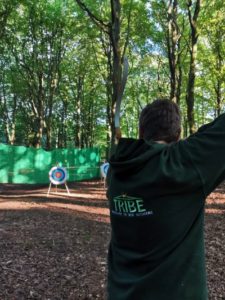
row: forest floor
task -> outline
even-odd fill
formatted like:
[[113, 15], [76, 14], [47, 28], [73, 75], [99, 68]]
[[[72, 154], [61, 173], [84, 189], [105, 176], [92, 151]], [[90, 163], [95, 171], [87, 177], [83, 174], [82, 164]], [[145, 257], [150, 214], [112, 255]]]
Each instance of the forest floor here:
[[[106, 259], [110, 233], [109, 216], [103, 183], [99, 181], [69, 183], [71, 197], [67, 196], [65, 189], [58, 189], [58, 195], [53, 188], [50, 195], [46, 198], [48, 186], [0, 184], [0, 300], [25, 300], [32, 299], [51, 300], [106, 299], [106, 280], [107, 266]], [[209, 291], [209, 300], [225, 299], [225, 183], [207, 198], [205, 224], [206, 254]]]

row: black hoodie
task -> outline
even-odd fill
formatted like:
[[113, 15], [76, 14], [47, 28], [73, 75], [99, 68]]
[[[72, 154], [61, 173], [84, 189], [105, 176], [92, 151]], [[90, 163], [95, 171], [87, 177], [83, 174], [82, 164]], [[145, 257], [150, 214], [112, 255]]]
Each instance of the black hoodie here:
[[206, 197], [225, 177], [225, 115], [223, 114], [213, 122], [200, 128], [198, 132], [187, 139], [171, 144], [162, 144], [131, 139], [121, 139], [115, 153], [110, 160], [110, 168], [107, 179], [109, 187], [108, 192], [112, 232], [108, 256], [108, 300], [207, 300], [207, 294], [204, 247], [204, 206]]

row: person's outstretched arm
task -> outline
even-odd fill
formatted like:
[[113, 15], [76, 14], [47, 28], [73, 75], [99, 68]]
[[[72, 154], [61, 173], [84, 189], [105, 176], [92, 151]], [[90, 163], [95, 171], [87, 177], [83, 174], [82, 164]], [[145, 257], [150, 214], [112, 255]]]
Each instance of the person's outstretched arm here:
[[183, 151], [187, 151], [201, 178], [203, 185], [205, 194], [207, 195], [213, 191], [218, 184], [222, 182], [225, 178], [225, 114], [222, 114], [212, 122], [208, 124], [204, 125], [194, 134], [190, 136], [186, 139], [179, 142], [179, 144]]

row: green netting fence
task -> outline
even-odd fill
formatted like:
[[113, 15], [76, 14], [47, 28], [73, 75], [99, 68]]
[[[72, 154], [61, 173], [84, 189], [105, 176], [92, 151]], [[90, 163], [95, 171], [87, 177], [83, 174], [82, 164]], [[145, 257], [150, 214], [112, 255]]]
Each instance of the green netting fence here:
[[100, 174], [99, 170], [100, 158], [99, 150], [97, 147], [82, 149], [56, 149], [52, 151], [46, 151], [42, 149], [38, 149], [19, 146], [13, 146], [2, 144], [0, 142], [0, 183], [20, 183], [36, 184], [49, 183], [49, 172], [52, 167], [58, 165], [66, 168], [68, 173], [68, 181], [78, 181], [99, 178]]

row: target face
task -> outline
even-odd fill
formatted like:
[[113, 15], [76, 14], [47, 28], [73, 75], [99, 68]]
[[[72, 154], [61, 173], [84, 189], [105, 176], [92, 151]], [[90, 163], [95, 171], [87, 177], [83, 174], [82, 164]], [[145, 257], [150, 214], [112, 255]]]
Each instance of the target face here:
[[49, 178], [51, 182], [52, 183], [56, 185], [62, 184], [66, 182], [67, 178], [67, 172], [65, 168], [61, 167], [54, 167], [50, 170], [49, 174]]
[[101, 170], [101, 174], [103, 178], [106, 178], [109, 167], [109, 163], [103, 163], [105, 164], [101, 165], [100, 170]]

